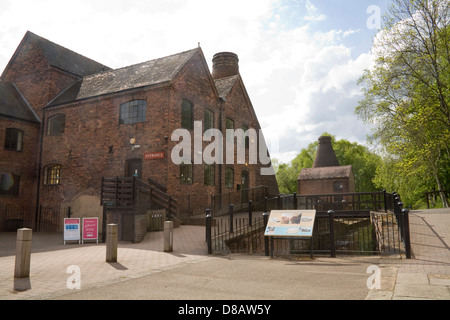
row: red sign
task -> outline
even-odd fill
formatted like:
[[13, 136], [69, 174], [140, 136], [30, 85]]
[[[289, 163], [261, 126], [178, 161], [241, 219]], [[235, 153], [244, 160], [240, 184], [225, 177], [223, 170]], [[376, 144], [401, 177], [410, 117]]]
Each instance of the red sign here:
[[82, 240], [98, 240], [98, 218], [83, 218], [83, 225]]
[[155, 152], [147, 153], [144, 154], [144, 159], [146, 160], [163, 159], [164, 159], [165, 155], [163, 151], [159, 152]]

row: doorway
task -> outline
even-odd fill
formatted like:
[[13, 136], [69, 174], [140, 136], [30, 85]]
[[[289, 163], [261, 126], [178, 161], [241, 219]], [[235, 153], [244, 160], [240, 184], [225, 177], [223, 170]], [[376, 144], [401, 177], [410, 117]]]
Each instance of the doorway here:
[[132, 177], [134, 176], [138, 178], [142, 179], [142, 159], [130, 159], [126, 161], [126, 166], [125, 173], [126, 177]]

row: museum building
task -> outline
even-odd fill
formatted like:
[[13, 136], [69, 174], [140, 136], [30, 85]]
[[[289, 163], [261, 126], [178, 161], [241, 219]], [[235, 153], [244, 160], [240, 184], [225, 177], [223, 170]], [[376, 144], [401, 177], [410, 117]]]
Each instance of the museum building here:
[[[27, 32], [0, 77], [0, 201], [2, 205], [26, 204], [32, 207], [55, 204], [68, 205], [82, 209], [87, 216], [99, 216], [101, 209], [100, 197], [102, 178], [134, 176], [159, 186], [176, 199], [191, 194], [215, 195], [264, 185], [270, 194], [278, 194], [278, 186], [274, 175], [261, 175], [261, 168], [268, 168], [271, 164], [253, 163], [248, 159], [249, 144], [256, 143], [247, 137], [244, 143], [247, 151], [245, 161], [229, 163], [197, 164], [193, 160], [198, 149], [191, 140], [191, 154], [180, 165], [171, 161], [171, 151], [181, 141], [173, 140], [172, 133], [178, 129], [186, 129], [194, 138], [195, 124], [201, 123], [202, 132], [214, 128], [224, 133], [225, 146], [225, 129], [261, 130], [259, 122], [239, 71], [239, 60], [237, 54], [225, 52], [214, 55], [211, 73], [200, 47], [172, 55], [117, 69], [110, 68], [32, 33]], [[202, 141], [202, 150], [211, 142]], [[195, 204], [204, 207], [205, 203]]]

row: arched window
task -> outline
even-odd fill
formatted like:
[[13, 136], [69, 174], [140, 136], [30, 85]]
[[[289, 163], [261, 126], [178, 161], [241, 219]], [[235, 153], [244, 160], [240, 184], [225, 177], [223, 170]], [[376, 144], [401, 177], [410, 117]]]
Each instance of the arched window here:
[[7, 128], [6, 131], [5, 142], [4, 147], [6, 150], [17, 151], [22, 151], [23, 146], [23, 142], [24, 132], [21, 130], [14, 128]]
[[61, 165], [57, 164], [53, 164], [53, 165], [46, 166], [44, 169], [44, 176], [43, 183], [48, 186], [51, 185], [60, 185], [61, 183]]
[[146, 100], [133, 100], [128, 102], [127, 102], [120, 105], [120, 115], [119, 124], [132, 124], [146, 121]]
[[53, 116], [52, 116], [48, 119], [47, 128], [47, 135], [59, 135], [65, 132], [65, 115], [63, 114], [58, 114]]

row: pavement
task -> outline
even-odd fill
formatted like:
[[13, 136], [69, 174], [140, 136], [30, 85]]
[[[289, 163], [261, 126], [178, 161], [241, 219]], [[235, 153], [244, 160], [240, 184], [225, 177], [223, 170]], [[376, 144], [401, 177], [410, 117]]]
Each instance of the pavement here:
[[377, 300], [450, 300], [450, 209], [433, 209], [410, 212], [411, 239], [413, 258], [407, 259], [403, 256], [338, 256], [334, 258], [324, 256], [304, 257], [293, 259], [272, 258], [258, 255], [231, 254], [227, 255], [207, 255], [204, 226], [184, 226], [174, 229], [173, 240], [173, 252], [164, 252], [163, 232], [149, 232], [141, 243], [136, 244], [119, 242], [118, 261], [113, 263], [106, 262], [106, 244], [86, 241], [83, 245], [76, 242], [64, 244], [62, 233], [33, 233], [30, 277], [22, 279], [14, 279], [16, 233], [0, 233], [0, 300], [203, 300], [223, 300]]

